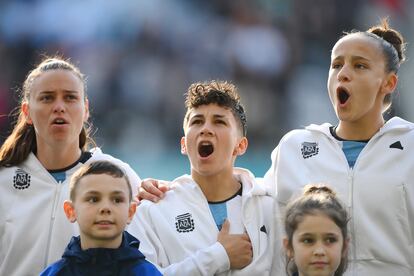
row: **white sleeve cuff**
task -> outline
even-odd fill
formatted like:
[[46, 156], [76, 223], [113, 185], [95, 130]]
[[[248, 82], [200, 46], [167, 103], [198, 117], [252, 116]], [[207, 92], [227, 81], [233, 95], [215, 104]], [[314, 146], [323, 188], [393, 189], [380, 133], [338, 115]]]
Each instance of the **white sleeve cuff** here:
[[218, 271], [216, 272], [220, 273], [226, 271], [228, 271], [230, 268], [230, 262], [229, 258], [225, 249], [220, 242], [217, 242], [211, 246], [211, 250], [213, 254], [215, 261], [217, 264]]

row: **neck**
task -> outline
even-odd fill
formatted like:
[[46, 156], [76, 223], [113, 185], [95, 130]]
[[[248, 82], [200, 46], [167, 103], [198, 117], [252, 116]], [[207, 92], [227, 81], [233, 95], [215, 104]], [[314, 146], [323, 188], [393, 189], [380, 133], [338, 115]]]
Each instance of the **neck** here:
[[200, 175], [192, 171], [192, 177], [197, 184], [198, 184], [208, 201], [221, 201], [226, 199], [234, 195], [240, 188], [240, 184], [237, 179], [233, 175], [232, 169], [231, 171], [213, 175], [209, 176]]
[[44, 167], [48, 170], [55, 170], [64, 168], [69, 166], [75, 162], [80, 158], [81, 154], [81, 150], [78, 145], [78, 144], [70, 146], [55, 147], [51, 147], [47, 145], [41, 145], [37, 144], [37, 151], [36, 155], [38, 159]]
[[368, 140], [374, 136], [384, 124], [384, 120], [382, 116], [374, 121], [370, 120], [365, 122], [350, 122], [340, 121], [336, 129], [336, 133], [340, 138], [348, 140]]

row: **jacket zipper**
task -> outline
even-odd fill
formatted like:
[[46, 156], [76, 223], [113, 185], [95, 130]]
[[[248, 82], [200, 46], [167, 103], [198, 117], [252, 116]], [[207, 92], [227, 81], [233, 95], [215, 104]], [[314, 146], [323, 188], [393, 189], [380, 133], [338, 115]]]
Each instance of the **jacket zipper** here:
[[[378, 131], [368, 142], [361, 151], [355, 161], [353, 168], [348, 166], [348, 185], [349, 189], [348, 202], [348, 215], [355, 218], [354, 209], [353, 207], [354, 205], [353, 201], [354, 197], [354, 176], [355, 172], [360, 160], [367, 148], [372, 142], [374, 140], [380, 135]], [[356, 266], [355, 266], [357, 258], [356, 249], [357, 242], [356, 239], [356, 235], [351, 236], [351, 242], [353, 250], [352, 251], [352, 259], [353, 261], [350, 266], [350, 270], [352, 275], [356, 275]], [[351, 219], [350, 222], [351, 223], [350, 228], [350, 233], [356, 233], [355, 219]], [[344, 153], [345, 160], [346, 157]]]
[[[348, 212], [348, 216], [350, 216], [355, 217], [353, 213], [354, 209], [353, 206], [353, 202], [354, 196], [353, 198], [354, 188], [354, 170], [353, 168], [349, 168], [348, 178], [349, 194], [348, 202], [349, 202]], [[350, 268], [353, 276], [355, 274], [355, 270], [356, 252], [356, 238], [354, 234], [351, 239], [352, 246], [353, 250], [352, 251], [352, 260], [354, 260]], [[355, 233], [355, 220], [351, 218], [350, 224], [351, 222], [350, 229], [350, 233]]]
[[[349, 217], [353, 218], [353, 207], [354, 179], [354, 170], [353, 168], [350, 167], [347, 160], [346, 156], [342, 148], [340, 143], [335, 139], [334, 138], [335, 143], [342, 154], [343, 160], [347, 168], [347, 175], [348, 195], [346, 204], [347, 212]], [[356, 243], [355, 236], [352, 236], [351, 240], [352, 248], [352, 255], [351, 260], [356, 260]], [[354, 219], [350, 220], [349, 230], [349, 234], [354, 233], [355, 233], [355, 228]], [[349, 265], [348, 269], [351, 273], [351, 275], [354, 275], [355, 269], [354, 262], [351, 262], [347, 265]], [[362, 150], [356, 161], [354, 165], [354, 169], [355, 168], [356, 165], [359, 159], [362, 152]]]

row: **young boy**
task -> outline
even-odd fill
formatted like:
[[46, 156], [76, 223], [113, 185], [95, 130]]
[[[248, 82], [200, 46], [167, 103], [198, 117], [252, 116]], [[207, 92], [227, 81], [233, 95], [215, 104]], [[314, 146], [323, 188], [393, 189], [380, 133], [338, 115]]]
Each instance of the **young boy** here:
[[70, 199], [64, 202], [64, 211], [69, 221], [73, 223], [77, 221], [80, 229], [80, 236], [72, 238], [63, 255], [62, 259], [48, 267], [41, 275], [161, 275], [154, 265], [145, 260], [144, 255], [138, 250], [139, 241], [123, 229], [130, 223], [135, 211], [137, 203], [132, 201], [132, 193], [128, 178], [124, 171], [114, 164], [107, 161], [96, 161], [82, 167], [72, 176], [70, 184]]
[[171, 182], [171, 190], [167, 192], [164, 199], [157, 203], [144, 200], [138, 208], [138, 212], [132, 223], [137, 224], [134, 229], [141, 242], [140, 250], [166, 275], [262, 275], [277, 274], [277, 269], [271, 267], [276, 249], [274, 245], [276, 231], [273, 218], [273, 199], [267, 195], [263, 185], [257, 185], [252, 174], [248, 170], [238, 169], [235, 174], [234, 165], [236, 157], [245, 153], [248, 143], [246, 136], [246, 118], [244, 109], [240, 102], [235, 86], [226, 82], [213, 81], [205, 83], [194, 83], [188, 89], [186, 100], [187, 111], [183, 122], [184, 136], [181, 140], [181, 152], [188, 156], [191, 166], [191, 175], [184, 175]]

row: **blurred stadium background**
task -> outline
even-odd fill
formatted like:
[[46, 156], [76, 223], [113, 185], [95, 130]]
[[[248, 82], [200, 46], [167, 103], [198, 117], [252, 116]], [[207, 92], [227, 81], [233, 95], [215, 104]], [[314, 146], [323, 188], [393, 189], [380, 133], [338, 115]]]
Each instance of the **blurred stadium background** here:
[[18, 0], [0, 1], [0, 143], [10, 133], [12, 121], [7, 115], [17, 104], [16, 90], [20, 88], [26, 74], [39, 60], [42, 54], [53, 55], [57, 53], [69, 58], [88, 76], [88, 93], [91, 105], [92, 122], [97, 130], [95, 140], [104, 150], [130, 163], [140, 176], [171, 179], [189, 171], [188, 159], [180, 154], [179, 141], [182, 135], [182, 120], [184, 113], [183, 95], [191, 82], [214, 79], [230, 80], [238, 86], [247, 110], [249, 151], [237, 161], [237, 165], [249, 168], [258, 176], [262, 176], [270, 165], [270, 154], [284, 133], [295, 128], [300, 128], [311, 123], [336, 122], [327, 94], [326, 87], [330, 57], [330, 50], [342, 32], [354, 29], [364, 30], [377, 23], [381, 17], [388, 16], [392, 26], [400, 30], [408, 41], [408, 60], [401, 69], [399, 87], [391, 113], [414, 121], [414, 93], [410, 82], [414, 75], [413, 49], [414, 35], [414, 0], [257, 0], [253, 1], [241, 0], [186, 0]]

